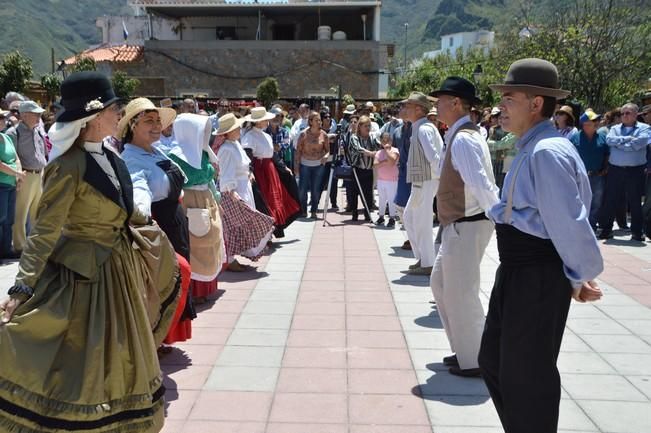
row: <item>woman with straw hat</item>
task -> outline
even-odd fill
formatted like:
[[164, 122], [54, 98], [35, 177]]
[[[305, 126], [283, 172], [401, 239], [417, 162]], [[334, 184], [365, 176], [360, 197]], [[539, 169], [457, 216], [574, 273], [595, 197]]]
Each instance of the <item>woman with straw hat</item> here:
[[274, 220], [275, 228], [274, 235], [278, 238], [284, 237], [284, 229], [301, 215], [301, 209], [299, 204], [290, 194], [288, 190], [281, 181], [273, 161], [274, 149], [271, 136], [265, 132], [270, 120], [275, 118], [275, 114], [266, 112], [265, 107], [256, 107], [251, 110], [251, 114], [245, 117], [246, 121], [250, 122], [254, 125], [242, 136], [242, 145], [244, 149], [250, 149], [253, 157], [253, 170], [255, 178], [271, 216]]
[[[133, 183], [135, 207], [144, 215], [156, 221], [172, 243], [181, 267], [185, 269], [190, 267], [190, 251], [188, 223], [180, 201], [183, 185], [186, 179], [182, 170], [163, 153], [153, 145], [159, 140], [163, 124], [170, 124], [177, 115], [174, 109], [157, 107], [147, 98], [135, 98], [125, 108], [125, 112], [118, 126], [118, 136], [123, 143], [122, 159], [125, 161]], [[188, 340], [191, 336], [191, 320], [196, 317], [189, 289], [190, 281], [182, 281], [182, 300], [176, 314], [173, 326], [164, 342], [168, 344]], [[170, 349], [161, 348], [161, 353], [167, 353]]]
[[199, 302], [205, 302], [206, 298], [217, 291], [217, 276], [225, 260], [222, 235], [222, 225], [219, 207], [216, 200], [216, 190], [214, 182], [215, 169], [212, 165], [217, 163], [217, 159], [209, 144], [213, 124], [208, 116], [186, 113], [178, 116], [173, 126], [175, 140], [168, 156], [185, 172], [186, 178], [183, 188], [184, 194], [182, 204], [188, 217], [190, 241], [190, 262], [192, 274], [191, 290], [193, 298]]
[[[0, 303], [0, 430], [25, 433], [86, 431], [101, 432], [159, 432], [164, 422], [164, 391], [155, 340], [142, 294], [145, 276], [138, 252], [144, 245], [129, 233], [129, 222], [145, 222], [133, 205], [131, 180], [124, 161], [101, 144], [104, 137], [115, 134], [120, 114], [118, 100], [107, 77], [97, 72], [78, 72], [70, 75], [61, 86], [63, 110], [49, 132], [53, 145], [44, 174], [44, 188], [37, 218], [23, 251], [15, 284], [9, 291], [10, 298]], [[160, 293], [161, 301], [173, 311], [177, 268], [170, 262], [171, 293]], [[166, 331], [171, 315], [161, 314], [160, 328]]]
[[231, 112], [219, 118], [219, 129], [215, 132], [219, 136], [224, 136], [225, 140], [218, 150], [217, 157], [220, 174], [219, 181], [219, 187], [222, 197], [223, 221], [229, 270], [239, 272], [246, 269], [235, 259], [235, 255], [242, 255], [255, 261], [260, 257], [267, 243], [270, 239], [274, 228], [272, 218], [257, 211], [252, 190], [249, 170], [250, 160], [239, 142], [241, 125], [245, 120], [236, 118]]

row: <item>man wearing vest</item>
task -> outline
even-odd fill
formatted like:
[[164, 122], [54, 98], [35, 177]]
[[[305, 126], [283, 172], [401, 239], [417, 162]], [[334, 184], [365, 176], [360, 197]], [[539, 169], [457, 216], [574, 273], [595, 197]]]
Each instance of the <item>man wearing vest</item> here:
[[431, 107], [431, 103], [427, 96], [419, 92], [412, 92], [408, 99], [401, 102], [405, 107], [405, 120], [411, 122], [412, 126], [407, 165], [407, 174], [406, 181], [412, 185], [411, 192], [404, 211], [404, 225], [417, 263], [410, 266], [409, 274], [430, 276], [434, 260], [433, 219], [432, 203], [438, 187], [438, 169], [443, 142], [437, 129], [428, 121], [426, 116]]
[[560, 349], [571, 298], [581, 302], [598, 300], [602, 293], [593, 280], [603, 271], [603, 259], [589, 220], [591, 196], [590, 183], [585, 167], [575, 147], [557, 131], [550, 119], [554, 112], [557, 100], [566, 98], [570, 92], [559, 89], [557, 68], [549, 62], [539, 59], [521, 59], [510, 65], [504, 85], [491, 85], [491, 89], [502, 94], [500, 105], [503, 129], [519, 137], [516, 143], [517, 154], [505, 179], [500, 201], [486, 213], [495, 222], [500, 263], [491, 296], [479, 357], [481, 371], [506, 433], [556, 433], [561, 393], [560, 377], [556, 364]]
[[437, 98], [438, 118], [451, 127], [446, 131], [437, 199], [437, 213], [440, 225], [435, 246], [436, 255], [430, 282], [440, 316], [452, 350], [456, 353], [443, 359], [444, 364], [449, 366], [450, 374], [467, 377], [476, 377], [480, 375], [477, 358], [484, 324], [484, 312], [479, 298], [480, 274], [480, 263], [493, 232], [494, 224], [487, 219], [485, 212], [499, 201], [498, 195], [499, 191], [495, 183], [488, 145], [469, 115], [472, 106], [480, 104], [474, 85], [466, 79], [458, 77], [447, 77], [440, 89], [430, 94]]

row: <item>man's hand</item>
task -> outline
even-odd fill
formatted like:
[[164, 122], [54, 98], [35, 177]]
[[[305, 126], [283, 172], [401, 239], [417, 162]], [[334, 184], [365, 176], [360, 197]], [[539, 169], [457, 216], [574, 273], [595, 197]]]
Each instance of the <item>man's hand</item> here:
[[13, 315], [14, 311], [18, 308], [21, 303], [20, 299], [9, 297], [0, 302], [0, 326], [4, 325], [10, 321]]
[[603, 292], [601, 290], [598, 286], [596, 282], [592, 281], [588, 281], [583, 283], [582, 287], [578, 290], [573, 292], [573, 297], [576, 301], [581, 303], [598, 301], [603, 296]]

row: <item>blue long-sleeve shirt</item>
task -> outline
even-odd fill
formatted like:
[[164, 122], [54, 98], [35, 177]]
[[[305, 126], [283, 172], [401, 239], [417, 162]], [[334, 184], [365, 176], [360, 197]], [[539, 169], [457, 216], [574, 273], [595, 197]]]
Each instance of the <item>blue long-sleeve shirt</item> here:
[[651, 135], [651, 128], [645, 123], [637, 122], [633, 127], [627, 127], [622, 124], [614, 125], [607, 134], [606, 142], [610, 148], [610, 152], [609, 163], [616, 166], [625, 167], [632, 167], [645, 165], [647, 163], [646, 156], [646, 151]]
[[[591, 191], [589, 181], [583, 162], [573, 145], [559, 134], [551, 121], [543, 121], [527, 131], [516, 143], [517, 154], [505, 179], [500, 201], [486, 213], [496, 223], [512, 225], [521, 231], [540, 238], [551, 240], [563, 262], [565, 274], [576, 289], [581, 283], [595, 278], [603, 271], [603, 261], [597, 241], [588, 220], [591, 198]], [[510, 222], [505, 220], [508, 195], [513, 179], [514, 173], [521, 164], [515, 181], [512, 204], [513, 208]]]
[[597, 173], [604, 170], [609, 153], [609, 149], [606, 143], [606, 132], [596, 132], [591, 139], [588, 139], [587, 135], [582, 131], [571, 137], [570, 141], [575, 145], [588, 173]]

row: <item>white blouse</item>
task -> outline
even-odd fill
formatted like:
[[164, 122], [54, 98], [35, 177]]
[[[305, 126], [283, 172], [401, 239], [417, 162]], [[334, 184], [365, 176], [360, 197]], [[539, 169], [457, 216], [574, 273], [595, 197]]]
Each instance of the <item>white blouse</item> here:
[[251, 149], [254, 157], [259, 159], [272, 158], [274, 151], [272, 137], [262, 130], [256, 127], [254, 127], [246, 133], [242, 138], [242, 148]]
[[249, 178], [249, 168], [250, 160], [239, 143], [227, 140], [219, 148], [217, 155], [219, 170], [219, 188], [221, 192], [227, 192], [238, 189], [239, 183], [248, 182]]

